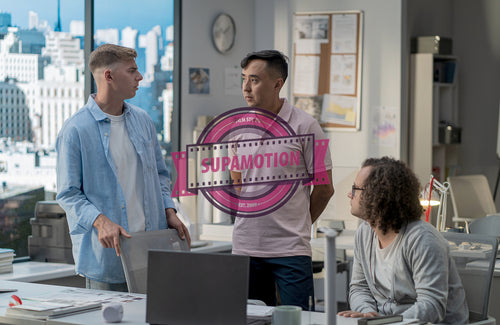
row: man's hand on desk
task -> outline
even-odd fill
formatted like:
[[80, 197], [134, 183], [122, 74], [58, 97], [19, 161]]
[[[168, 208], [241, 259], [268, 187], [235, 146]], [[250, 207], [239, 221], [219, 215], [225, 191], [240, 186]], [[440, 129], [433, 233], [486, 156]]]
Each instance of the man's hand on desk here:
[[363, 313], [355, 311], [350, 311], [342, 311], [338, 313], [339, 316], [356, 318], [367, 317], [375, 317], [380, 315], [376, 312], [373, 312]]
[[125, 229], [119, 225], [113, 222], [103, 214], [100, 214], [96, 219], [92, 225], [98, 230], [98, 238], [100, 242], [104, 248], [114, 248], [118, 257], [121, 253], [119, 242], [119, 236], [122, 235], [128, 238], [131, 237]]

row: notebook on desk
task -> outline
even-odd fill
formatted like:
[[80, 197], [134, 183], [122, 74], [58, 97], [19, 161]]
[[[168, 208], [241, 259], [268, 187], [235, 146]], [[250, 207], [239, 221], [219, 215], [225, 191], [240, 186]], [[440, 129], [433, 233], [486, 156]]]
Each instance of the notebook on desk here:
[[188, 252], [177, 252], [157, 250], [150, 250], [148, 261], [146, 321], [151, 324], [173, 324], [184, 325], [193, 324], [242, 325], [246, 324], [246, 314], [248, 290], [249, 257], [226, 254], [208, 254]]

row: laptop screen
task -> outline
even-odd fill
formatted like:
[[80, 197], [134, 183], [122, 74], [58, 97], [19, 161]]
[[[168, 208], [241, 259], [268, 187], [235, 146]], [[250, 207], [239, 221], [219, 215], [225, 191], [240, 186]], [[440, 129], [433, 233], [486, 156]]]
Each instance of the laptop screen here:
[[246, 312], [248, 289], [249, 257], [225, 254], [208, 254], [188, 252], [178, 252], [158, 250], [150, 250], [148, 261], [146, 321], [151, 324], [174, 324], [184, 325], [193, 324], [242, 325], [246, 324]]

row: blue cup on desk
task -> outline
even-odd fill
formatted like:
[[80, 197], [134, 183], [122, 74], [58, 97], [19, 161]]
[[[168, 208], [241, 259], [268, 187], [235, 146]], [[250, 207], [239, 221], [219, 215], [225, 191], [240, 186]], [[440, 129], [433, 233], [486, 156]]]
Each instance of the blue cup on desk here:
[[275, 306], [272, 317], [272, 325], [301, 325], [301, 316], [302, 308], [297, 306], [281, 305], [283, 306]]

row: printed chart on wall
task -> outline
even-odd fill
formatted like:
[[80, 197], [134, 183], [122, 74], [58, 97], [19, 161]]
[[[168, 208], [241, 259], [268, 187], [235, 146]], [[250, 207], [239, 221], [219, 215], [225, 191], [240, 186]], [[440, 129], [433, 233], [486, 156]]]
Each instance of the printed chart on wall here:
[[292, 90], [294, 105], [306, 111], [319, 121], [323, 128], [339, 130], [359, 130], [360, 126], [361, 73], [362, 51], [362, 22], [363, 16], [361, 11], [344, 11], [342, 12], [298, 13], [294, 14], [294, 41]]

